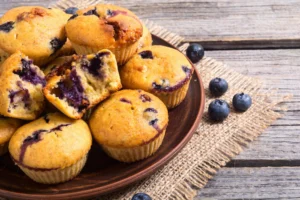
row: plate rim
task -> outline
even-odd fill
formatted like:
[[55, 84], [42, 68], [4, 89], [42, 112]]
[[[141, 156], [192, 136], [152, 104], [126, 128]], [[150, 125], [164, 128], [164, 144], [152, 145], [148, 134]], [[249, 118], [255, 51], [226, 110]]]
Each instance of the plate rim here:
[[[6, 190], [0, 189], [0, 195], [6, 198], [23, 199], [31, 199], [35, 198], [42, 199], [46, 197], [48, 199], [76, 199], [90, 197], [94, 197], [99, 195], [103, 195], [117, 190], [125, 187], [136, 182], [146, 178], [165, 165], [179, 153], [186, 145], [190, 141], [202, 118], [204, 112], [205, 100], [205, 91], [203, 83], [200, 74], [196, 69], [193, 63], [188, 59], [194, 68], [194, 74], [196, 74], [198, 85], [199, 83], [200, 93], [199, 108], [196, 119], [193, 124], [191, 128], [180, 142], [170, 151], [163, 157], [151, 165], [132, 175], [117, 181], [104, 186], [91, 188], [89, 189], [60, 194], [52, 194], [49, 196], [45, 194], [32, 194], [17, 192]], [[152, 34], [152, 38], [157, 38], [164, 41], [166, 43], [171, 47], [179, 51], [176, 47], [168, 42], [162, 38]]]

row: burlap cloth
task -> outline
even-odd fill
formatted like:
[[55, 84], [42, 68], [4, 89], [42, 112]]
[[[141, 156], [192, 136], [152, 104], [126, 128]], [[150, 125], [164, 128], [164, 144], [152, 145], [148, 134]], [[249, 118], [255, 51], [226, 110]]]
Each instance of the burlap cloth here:
[[[245, 76], [236, 72], [226, 65], [211, 58], [206, 57], [194, 67], [199, 71], [204, 83], [206, 90], [206, 103], [204, 116], [195, 133], [190, 141], [182, 151], [164, 167], [148, 178], [122, 191], [98, 198], [99, 199], [119, 199], [130, 200], [135, 193], [142, 192], [149, 194], [155, 200], [159, 200], [176, 199], [181, 200], [192, 199], [196, 194], [197, 189], [203, 188], [209, 179], [213, 177], [217, 170], [223, 166], [243, 150], [243, 148], [257, 137], [281, 115], [273, 110], [281, 110], [276, 105], [284, 100], [284, 96], [277, 95], [276, 90], [268, 90], [264, 88], [262, 83], [257, 79]], [[216, 77], [221, 77], [227, 80], [229, 84], [229, 91], [220, 98], [225, 100], [231, 104], [233, 95], [239, 92], [244, 92], [251, 95], [253, 100], [253, 105], [246, 113], [237, 113], [232, 109], [228, 119], [222, 123], [211, 123], [208, 119], [206, 110], [209, 104], [213, 99], [207, 90], [209, 81]], [[167, 30], [148, 21], [144, 21], [146, 25], [153, 34], [162, 38], [177, 47], [184, 53], [188, 45], [183, 43], [184, 39], [176, 34], [172, 33]], [[85, 7], [92, 4], [104, 1], [90, 0], [75, 1], [69, 0], [62, 0], [51, 7], [66, 8], [72, 6]]]

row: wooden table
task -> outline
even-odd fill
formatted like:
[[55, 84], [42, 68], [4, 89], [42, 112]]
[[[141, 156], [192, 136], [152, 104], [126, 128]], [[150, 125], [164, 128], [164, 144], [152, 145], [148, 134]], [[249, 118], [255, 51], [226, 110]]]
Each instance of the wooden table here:
[[[278, 120], [242, 153], [220, 170], [216, 176], [208, 183], [206, 187], [198, 192], [196, 199], [210, 198], [215, 199], [257, 199], [300, 198], [300, 48], [300, 0], [254, 0], [250, 1], [240, 0], [164, 0], [130, 0], [126, 1], [118, 0], [108, 1], [124, 6], [134, 11], [143, 19], [149, 19], [186, 38], [187, 42], [196, 42], [205, 46], [206, 55], [226, 63], [236, 70], [246, 75], [260, 77], [264, 80], [267, 87], [278, 88], [280, 94], [294, 94], [293, 98], [285, 103], [287, 110], [284, 117]], [[0, 15], [11, 7], [30, 4], [46, 6], [55, 1], [45, 0], [0, 0]]]

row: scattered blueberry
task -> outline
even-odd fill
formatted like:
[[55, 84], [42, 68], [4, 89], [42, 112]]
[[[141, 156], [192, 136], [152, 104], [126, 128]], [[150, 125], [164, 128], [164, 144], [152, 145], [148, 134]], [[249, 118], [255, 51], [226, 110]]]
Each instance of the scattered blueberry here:
[[11, 31], [14, 27], [15, 22], [10, 21], [8, 22], [7, 22], [3, 24], [0, 25], [0, 31], [6, 32], [7, 33]]
[[147, 50], [145, 51], [143, 51], [138, 54], [143, 58], [141, 59], [153, 59], [153, 55], [151, 51]]
[[204, 56], [204, 49], [201, 45], [193, 43], [194, 44], [190, 44], [190, 45], [187, 49], [186, 54], [189, 59], [194, 63], [196, 63], [200, 61]]
[[75, 15], [78, 10], [78, 8], [76, 7], [70, 7], [66, 9], [65, 8], [65, 13], [70, 14], [72, 14], [73, 15], [74, 13]]
[[210, 103], [208, 110], [208, 113], [211, 120], [218, 122], [220, 122], [226, 119], [228, 116], [230, 112], [229, 104], [226, 102], [222, 100], [217, 99]]
[[153, 126], [157, 124], [158, 120], [159, 119], [154, 119], [153, 121], [152, 119], [149, 123], [149, 125]]
[[244, 112], [250, 108], [252, 104], [252, 100], [250, 96], [248, 94], [240, 93], [235, 95], [234, 94], [233, 101], [233, 106], [237, 111]]
[[131, 200], [152, 200], [152, 198], [148, 195], [144, 193], [138, 193], [134, 195]]
[[132, 104], [133, 103], [129, 100], [125, 98], [121, 98], [120, 101], [124, 103]]
[[212, 94], [212, 95], [216, 96], [220, 96], [224, 94], [228, 89], [228, 85], [227, 81], [221, 78], [215, 78], [211, 80], [209, 84], [209, 89]]

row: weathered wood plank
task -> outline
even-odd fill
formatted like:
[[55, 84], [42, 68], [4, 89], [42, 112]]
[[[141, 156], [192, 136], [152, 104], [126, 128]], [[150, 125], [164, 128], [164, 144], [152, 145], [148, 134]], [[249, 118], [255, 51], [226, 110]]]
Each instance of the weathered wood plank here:
[[282, 168], [222, 168], [214, 178], [208, 182], [204, 189], [200, 190], [197, 196], [193, 200], [212, 199], [283, 199], [300, 199], [300, 167], [284, 167]]
[[[166, 1], [154, 0], [143, 1], [139, 0], [131, 0], [127, 1], [117, 0], [107, 0], [107, 2], [118, 4], [126, 7], [134, 11], [143, 19], [150, 19], [168, 29], [185, 37], [187, 41], [195, 41], [200, 42], [208, 49], [245, 48], [253, 48], [300, 47], [300, 32], [298, 27], [300, 26], [300, 2], [297, 0], [266, 0], [262, 1], [258, 0], [249, 1], [231, 0], [190, 0], [186, 1], [176, 0], [170, 0]], [[44, 6], [56, 1], [50, 0], [0, 0], [0, 14], [3, 14], [9, 8], [22, 5], [32, 5], [36, 4]]]
[[267, 87], [279, 88], [279, 93], [283, 94], [290, 93], [294, 95], [293, 99], [289, 100], [285, 105], [288, 109], [283, 118], [278, 120], [264, 133], [257, 140], [250, 144], [249, 148], [236, 157], [234, 162], [249, 160], [293, 160], [291, 159], [299, 160], [300, 156], [300, 84], [300, 50], [295, 49], [293, 50], [269, 50], [219, 51], [207, 51], [206, 55], [214, 58], [227, 64], [232, 68], [246, 75], [260, 77], [265, 83]]

